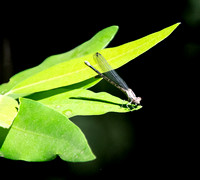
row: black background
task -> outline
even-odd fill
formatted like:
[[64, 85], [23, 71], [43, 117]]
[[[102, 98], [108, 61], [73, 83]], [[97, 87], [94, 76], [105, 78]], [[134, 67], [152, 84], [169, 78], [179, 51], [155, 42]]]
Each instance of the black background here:
[[[65, 52], [88, 40], [97, 32], [111, 25], [119, 25], [119, 30], [113, 41], [108, 46], [113, 47], [142, 37], [162, 29], [178, 22], [182, 23], [169, 37], [147, 52], [128, 64], [120, 68], [118, 72], [137, 95], [142, 97], [143, 108], [138, 111], [126, 114], [110, 113], [105, 115], [89, 117], [77, 117], [72, 119], [84, 132], [97, 159], [91, 162], [81, 163], [70, 163], [63, 161], [58, 157], [53, 161], [35, 163], [16, 161], [0, 158], [1, 173], [6, 172], [14, 172], [9, 174], [22, 178], [53, 179], [67, 179], [77, 177], [111, 177], [115, 178], [119, 176], [137, 178], [150, 177], [154, 178], [173, 177], [192, 177], [198, 168], [194, 165], [197, 160], [196, 154], [198, 141], [196, 141], [198, 132], [197, 127], [198, 118], [195, 114], [195, 104], [197, 97], [197, 78], [198, 70], [197, 61], [200, 55], [200, 43], [198, 39], [200, 27], [200, 5], [198, 0], [190, 0], [186, 1], [138, 1], [98, 2], [82, 3], [78, 2], [61, 4], [57, 3], [53, 4], [16, 4], [2, 5], [0, 36], [0, 65], [0, 82], [6, 82], [10, 76], [28, 68], [38, 65], [48, 56]], [[91, 89], [97, 91], [106, 91], [124, 99], [123, 94], [103, 81]], [[6, 52], [10, 47], [10, 52]]]

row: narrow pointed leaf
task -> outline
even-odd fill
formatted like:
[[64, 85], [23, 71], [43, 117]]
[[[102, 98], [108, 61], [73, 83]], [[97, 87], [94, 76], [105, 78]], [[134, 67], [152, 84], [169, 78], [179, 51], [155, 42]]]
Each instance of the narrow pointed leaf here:
[[133, 59], [134, 59], [140, 55], [147, 51], [151, 48], [159, 43], [169, 36], [180, 24], [181, 23], [177, 23], [173, 25], [166, 28], [162, 30], [146, 36], [137, 40], [130, 42], [114, 48], [107, 48], [100, 51], [99, 52], [103, 54], [107, 61], [108, 59], [109, 64], [111, 64], [114, 69], [118, 68], [127, 63]]
[[[27, 93], [32, 93], [55, 88], [69, 85], [83, 81], [92, 77], [96, 75], [95, 72], [91, 71], [84, 63], [85, 59], [95, 66], [95, 63], [93, 59], [93, 53], [88, 55], [80, 57], [81, 58], [72, 59], [62, 63], [60, 63], [36, 74], [30, 77], [17, 85], [9, 92], [10, 94]], [[125, 64], [148, 50], [164, 39], [172, 33], [180, 23], [178, 23], [173, 25], [162, 30], [144, 37], [138, 40], [128, 43], [122, 45], [117, 47], [104, 49], [100, 51], [110, 64], [113, 68], [117, 68]]]

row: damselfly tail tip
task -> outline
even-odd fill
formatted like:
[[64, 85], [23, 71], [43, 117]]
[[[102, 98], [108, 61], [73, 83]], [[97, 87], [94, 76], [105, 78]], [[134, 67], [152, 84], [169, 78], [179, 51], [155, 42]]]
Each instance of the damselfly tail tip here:
[[90, 63], [88, 61], [84, 61], [84, 63], [88, 66], [90, 66]]

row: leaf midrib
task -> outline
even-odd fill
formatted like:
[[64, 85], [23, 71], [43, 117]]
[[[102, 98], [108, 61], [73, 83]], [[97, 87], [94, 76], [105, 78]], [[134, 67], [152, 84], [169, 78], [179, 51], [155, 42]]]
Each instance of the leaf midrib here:
[[[73, 72], [58, 76], [50, 78], [51, 79], [42, 80], [38, 82], [31, 84], [18, 88], [17, 88], [6, 93], [5, 95], [8, 95], [23, 89], [30, 88], [28, 87], [39, 85], [37, 84], [41, 84], [45, 82], [52, 81], [58, 79], [63, 78], [70, 75], [74, 74], [79, 73], [86, 70], [87, 68], [88, 70], [87, 66], [86, 68], [84, 68], [80, 70], [78, 70]], [[130, 52], [134, 50], [128, 50], [130, 51], [126, 51], [126, 53], [121, 54], [117, 56], [114, 57], [116, 58], [111, 58], [110, 61], [114, 61], [113, 60], [122, 56], [125, 54], [129, 53]], [[136, 50], [142, 46], [144, 46], [146, 43], [143, 44], [134, 49], [135, 50]]]

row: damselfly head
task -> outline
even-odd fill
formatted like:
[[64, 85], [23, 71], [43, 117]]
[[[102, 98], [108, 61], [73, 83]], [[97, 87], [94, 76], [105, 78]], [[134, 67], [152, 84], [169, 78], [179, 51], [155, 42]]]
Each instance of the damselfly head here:
[[136, 97], [135, 93], [131, 90], [133, 89], [128, 88], [130, 89], [126, 90], [126, 94], [130, 102], [131, 103], [140, 104], [141, 98], [142, 97]]
[[101, 54], [97, 52], [94, 54], [97, 56], [101, 56]]
[[140, 104], [140, 102], [142, 98], [140, 97], [135, 97], [133, 101], [135, 104]]

